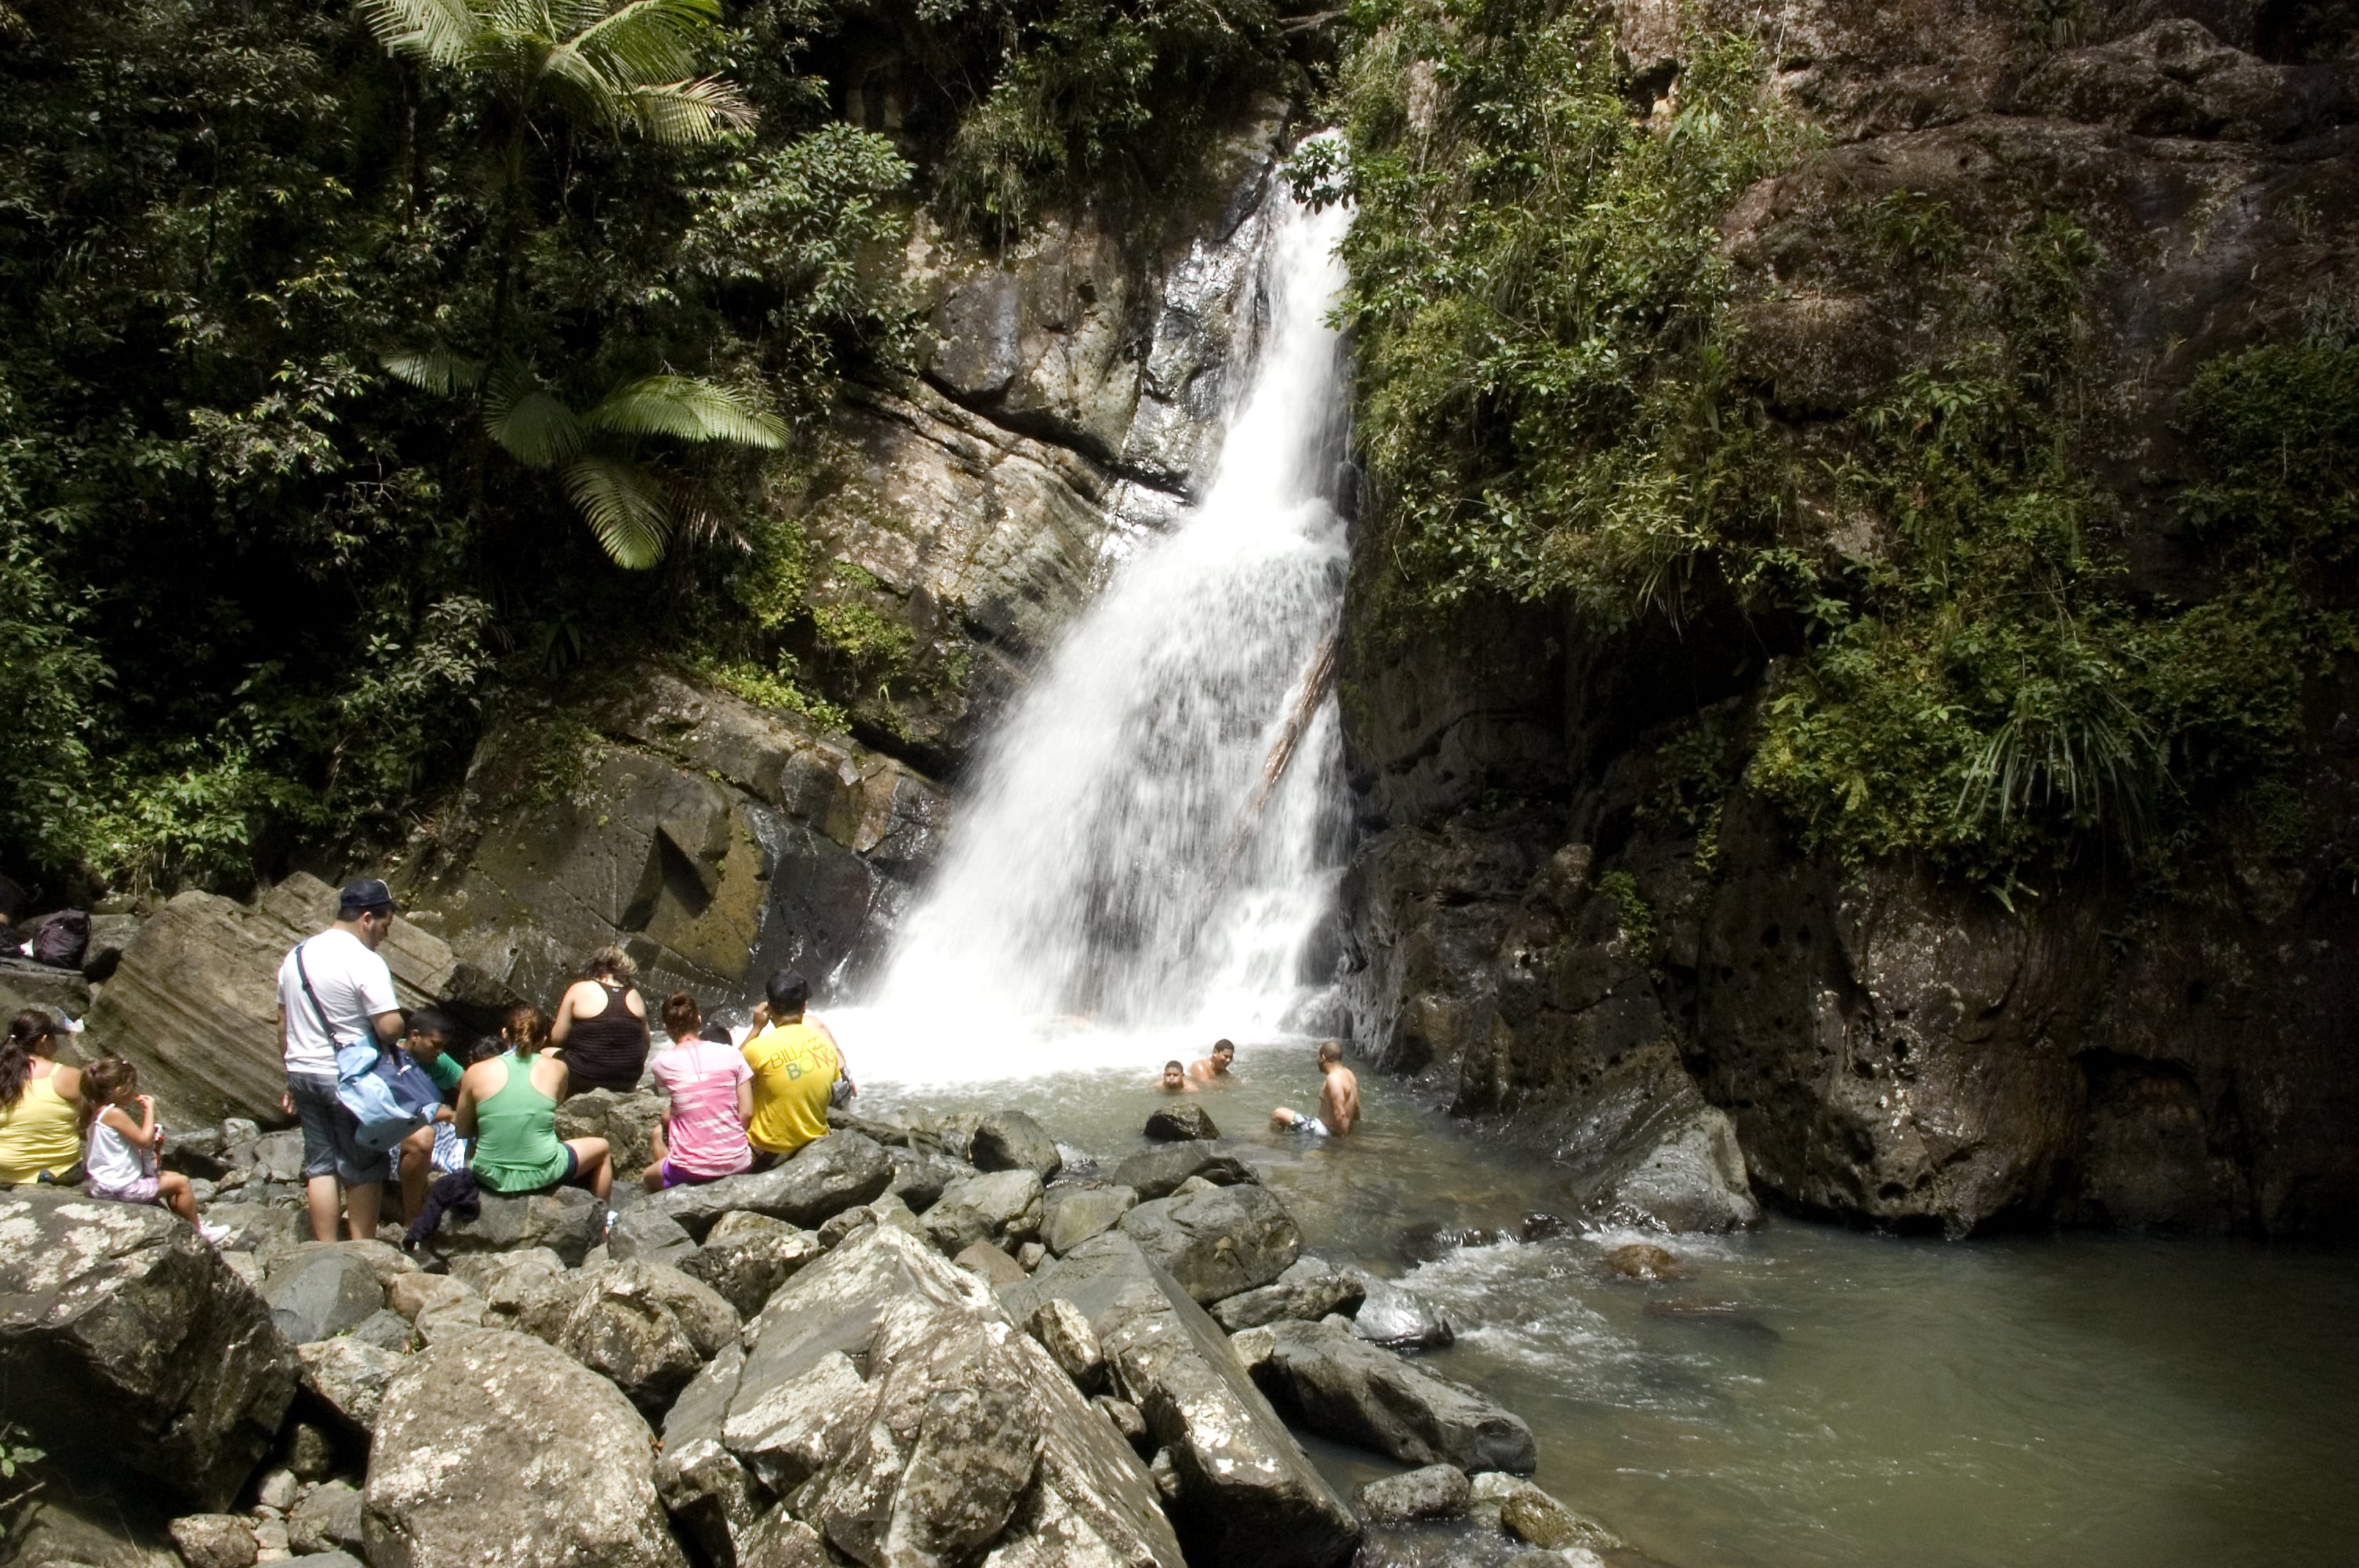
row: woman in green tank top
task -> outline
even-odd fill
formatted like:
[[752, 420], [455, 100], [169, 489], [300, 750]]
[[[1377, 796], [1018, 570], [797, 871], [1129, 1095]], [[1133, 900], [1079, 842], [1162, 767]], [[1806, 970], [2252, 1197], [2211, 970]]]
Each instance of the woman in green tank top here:
[[554, 1129], [555, 1109], [567, 1089], [567, 1069], [560, 1059], [536, 1054], [547, 1043], [548, 1025], [537, 1008], [519, 1006], [510, 1010], [501, 1032], [506, 1051], [469, 1067], [461, 1081], [452, 1125], [460, 1136], [475, 1140], [470, 1168], [484, 1190], [509, 1195], [544, 1191], [571, 1181], [588, 1185], [603, 1206], [609, 1199], [612, 1177], [607, 1141], [598, 1137], [560, 1141]]

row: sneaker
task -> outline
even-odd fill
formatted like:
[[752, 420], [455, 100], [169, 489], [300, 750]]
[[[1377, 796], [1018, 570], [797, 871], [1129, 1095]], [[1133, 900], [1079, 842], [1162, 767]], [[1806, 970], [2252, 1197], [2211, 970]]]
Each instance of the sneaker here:
[[201, 1235], [207, 1242], [218, 1246], [229, 1238], [234, 1233], [229, 1226], [208, 1222], [201, 1224], [199, 1227]]

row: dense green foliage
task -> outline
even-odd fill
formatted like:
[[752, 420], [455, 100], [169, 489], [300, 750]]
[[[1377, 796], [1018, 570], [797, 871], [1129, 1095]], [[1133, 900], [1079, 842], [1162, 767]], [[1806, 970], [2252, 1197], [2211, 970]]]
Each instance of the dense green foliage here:
[[1407, 636], [1468, 592], [1570, 598], [1596, 633], [1720, 609], [1762, 621], [1792, 653], [1772, 665], [1765, 699], [1741, 727], [1715, 709], [1662, 750], [1663, 787], [1645, 815], [1692, 833], [1709, 870], [1723, 803], [1741, 781], [1778, 805], [1799, 841], [1859, 860], [1918, 856], [2003, 898], [2094, 852], [2126, 857], [2150, 883], [2178, 880], [2228, 832], [2287, 849], [2303, 680], [2344, 645], [2359, 354], [2341, 340], [2255, 351], [2205, 366], [2188, 396], [2188, 432], [2202, 472], [2180, 503], [2216, 571], [2217, 594], [2191, 607], [2125, 591], [2118, 502], [2082, 471], [2088, 296], [2104, 248], [2065, 215], [2036, 211], [2010, 233], [1971, 235], [1941, 202], [1903, 191], [1864, 205], [1810, 243], [1903, 330], [1947, 349], [1805, 437], [1745, 371], [1737, 283], [1723, 257], [1720, 223], [1743, 189], [1811, 155], [1810, 138], [1774, 106], [1759, 47], [1743, 37], [1692, 37], [1667, 103], [1628, 78], [1596, 17], [1537, 0], [1362, 0], [1338, 97], [1345, 141], [1304, 159], [1304, 185], [1358, 201], [1344, 317], [1358, 333], [1358, 410], [1374, 482], [1375, 625]]
[[[797, 475], [811, 470], [842, 377], [902, 373], [914, 339], [898, 248], [918, 202], [1011, 238], [1036, 204], [1081, 181], [1159, 178], [1255, 83], [1277, 80], [1278, 27], [1259, 6], [956, 2], [889, 16], [804, 0], [262, 0], [226, 8], [167, 0], [39, 1], [11, 9], [0, 64], [0, 861], [60, 892], [113, 885], [237, 884], [297, 853], [394, 840], [465, 756], [496, 693], [571, 667], [649, 654], [704, 664], [756, 696], [841, 724], [827, 679], [876, 694], [910, 678], [906, 637], [788, 522]], [[863, 112], [857, 82], [879, 56], [902, 59], [908, 124], [890, 136]]]

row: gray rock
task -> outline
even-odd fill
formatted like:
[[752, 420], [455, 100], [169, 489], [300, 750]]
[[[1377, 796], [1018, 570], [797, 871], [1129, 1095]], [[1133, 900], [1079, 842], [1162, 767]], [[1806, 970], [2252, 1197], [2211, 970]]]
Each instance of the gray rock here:
[[286, 1462], [288, 1470], [301, 1481], [314, 1483], [326, 1479], [334, 1468], [337, 1457], [334, 1440], [325, 1428], [312, 1422], [299, 1422], [291, 1425], [286, 1440]]
[[909, 1563], [944, 1559], [1021, 1564], [1150, 1564], [1180, 1568], [1181, 1558], [1136, 1458], [1031, 1337], [1018, 1332], [982, 1283], [896, 1225], [865, 1227], [784, 1284], [745, 1334], [753, 1348], [727, 1373], [725, 1354], [683, 1394], [668, 1426], [661, 1472], [667, 1498], [702, 1541], [715, 1520], [743, 1563], [753, 1526], [722, 1459], [731, 1443], [781, 1480], [807, 1469], [794, 1507], [839, 1552], [864, 1562], [884, 1561], [888, 1541], [907, 1543]]
[[300, 1490], [300, 1483], [294, 1471], [284, 1466], [266, 1471], [254, 1487], [256, 1505], [272, 1511], [272, 1515], [282, 1515], [292, 1506]]
[[886, 1150], [894, 1172], [886, 1192], [900, 1198], [911, 1210], [920, 1213], [933, 1205], [951, 1181], [977, 1173], [975, 1167], [963, 1161], [906, 1147]]
[[370, 1563], [416, 1568], [478, 1568], [492, 1562], [518, 1568], [685, 1568], [685, 1560], [669, 1528], [653, 1483], [654, 1436], [628, 1400], [607, 1380], [536, 1337], [488, 1330], [430, 1346], [394, 1380], [380, 1412], [364, 1492], [364, 1533]]
[[1212, 1188], [1141, 1204], [1124, 1216], [1119, 1227], [1202, 1305], [1273, 1282], [1298, 1259], [1300, 1239], [1289, 1213], [1275, 1195], [1257, 1184]]
[[172, 1541], [190, 1568], [247, 1568], [255, 1561], [257, 1550], [253, 1521], [242, 1516], [219, 1513], [205, 1513], [174, 1519], [169, 1526]]
[[1462, 1469], [1529, 1473], [1538, 1462], [1534, 1434], [1521, 1419], [1467, 1389], [1330, 1323], [1282, 1322], [1251, 1332], [1270, 1336], [1269, 1349], [1255, 1368], [1255, 1377], [1280, 1407], [1299, 1412], [1302, 1424], [1315, 1433], [1377, 1452], [1408, 1465], [1453, 1464]]
[[869, 1206], [864, 1206], [837, 1214], [820, 1227], [814, 1234], [815, 1242], [821, 1251], [832, 1250], [856, 1230], [875, 1225], [877, 1217]]
[[386, 1306], [386, 1292], [367, 1260], [334, 1248], [315, 1248], [295, 1254], [269, 1270], [263, 1295], [281, 1333], [294, 1345], [326, 1339], [357, 1327]]
[[227, 1507], [268, 1448], [294, 1395], [301, 1366], [260, 1298], [192, 1228], [162, 1209], [22, 1187], [0, 1195], [0, 1388], [5, 1388], [9, 1416], [61, 1466], [150, 1484], [159, 1494], [204, 1509]]
[[591, 1248], [598, 1243], [605, 1228], [604, 1210], [588, 1190], [570, 1185], [520, 1198], [483, 1193], [480, 1217], [472, 1220], [448, 1217], [427, 1246], [447, 1261], [470, 1253], [516, 1252], [538, 1248], [549, 1249], [570, 1268], [579, 1267]]
[[1028, 1169], [1044, 1183], [1058, 1173], [1063, 1160], [1053, 1140], [1030, 1115], [1019, 1109], [1005, 1108], [987, 1114], [979, 1119], [970, 1147], [969, 1160], [980, 1171], [987, 1173]]
[[625, 1095], [603, 1087], [571, 1095], [557, 1108], [556, 1133], [563, 1141], [593, 1136], [607, 1141], [618, 1185], [635, 1179], [653, 1161], [652, 1138], [661, 1123], [666, 1103], [658, 1094], [645, 1091]]
[[1472, 1490], [1466, 1472], [1449, 1464], [1437, 1464], [1363, 1484], [1356, 1496], [1370, 1519], [1383, 1523], [1455, 1518], [1466, 1512]]
[[1149, 1114], [1143, 1130], [1144, 1137], [1158, 1142], [1218, 1140], [1221, 1135], [1216, 1124], [1201, 1105], [1190, 1100], [1177, 1100], [1160, 1107]]
[[1361, 1275], [1364, 1293], [1360, 1310], [1353, 1315], [1354, 1332], [1362, 1338], [1395, 1349], [1438, 1348], [1449, 1346], [1455, 1338], [1455, 1329], [1444, 1314], [1411, 1291], [1387, 1281]]
[[956, 1265], [976, 1274], [987, 1283], [995, 1286], [1020, 1281], [1027, 1277], [1026, 1271], [1005, 1251], [988, 1242], [977, 1241], [962, 1249], [953, 1260]]
[[608, 1379], [651, 1417], [659, 1416], [704, 1363], [735, 1337], [742, 1324], [734, 1308], [708, 1286], [665, 1264], [642, 1262], [614, 1263], [594, 1274], [557, 1334], [555, 1346]]
[[361, 1559], [349, 1552], [336, 1551], [312, 1553], [292, 1557], [287, 1560], [289, 1568], [367, 1568]]
[[1353, 1316], [1360, 1309], [1367, 1292], [1367, 1278], [1354, 1270], [1337, 1271], [1319, 1259], [1300, 1258], [1271, 1284], [1230, 1296], [1213, 1304], [1210, 1310], [1216, 1322], [1229, 1334], [1282, 1320], [1316, 1322], [1332, 1314]]
[[669, 1188], [634, 1206], [633, 1213], [652, 1209], [676, 1219], [690, 1237], [701, 1240], [724, 1213], [742, 1210], [766, 1216], [810, 1229], [848, 1208], [872, 1202], [885, 1192], [895, 1172], [884, 1147], [859, 1132], [832, 1132], [806, 1145], [792, 1157], [769, 1171], [727, 1177], [712, 1183]]
[[609, 1256], [614, 1261], [644, 1261], [680, 1265], [697, 1250], [697, 1241], [677, 1219], [650, 1203], [641, 1202], [624, 1210], [612, 1227], [606, 1241]]
[[254, 1152], [254, 1168], [266, 1181], [291, 1183], [300, 1181], [303, 1158], [302, 1134], [296, 1129], [265, 1134], [257, 1140]]
[[1514, 1538], [1547, 1551], [1620, 1552], [1626, 1544], [1605, 1527], [1566, 1508], [1561, 1502], [1528, 1480], [1502, 1473], [1484, 1473], [1472, 1476], [1471, 1505], [1478, 1510], [1496, 1509], [1503, 1528]]
[[517, 1298], [506, 1325], [554, 1344], [577, 1305], [592, 1288], [596, 1279], [614, 1264], [602, 1263], [596, 1266], [564, 1271], [534, 1283]]
[[1661, 1138], [1649, 1146], [1635, 1147], [1573, 1187], [1573, 1194], [1587, 1217], [1609, 1226], [1647, 1226], [1674, 1233], [1730, 1231], [1759, 1223], [1762, 1209], [1750, 1190], [1745, 1158], [1727, 1113], [1699, 1100], [1684, 1106], [1684, 1114], [1658, 1124]]
[[346, 1338], [397, 1354], [406, 1354], [416, 1346], [417, 1340], [414, 1329], [408, 1320], [388, 1309], [375, 1314], [353, 1329]]
[[1152, 1441], [1143, 1415], [1135, 1404], [1111, 1395], [1100, 1394], [1093, 1398], [1093, 1404], [1104, 1412], [1124, 1440], [1144, 1457], [1149, 1457]]
[[360, 1491], [340, 1481], [329, 1481], [315, 1488], [296, 1506], [287, 1519], [289, 1549], [301, 1555], [337, 1552], [360, 1552], [363, 1549], [364, 1498]]
[[1143, 1201], [1169, 1196], [1191, 1177], [1201, 1176], [1217, 1184], [1252, 1184], [1258, 1179], [1234, 1149], [1218, 1142], [1192, 1141], [1162, 1145], [1139, 1152], [1124, 1159], [1114, 1171], [1114, 1184], [1133, 1189]]
[[[308, 873], [297, 872], [245, 905], [208, 892], [183, 892], [146, 922], [125, 948], [118, 967], [89, 1008], [84, 1049], [114, 1049], [136, 1064], [144, 1089], [157, 1097], [168, 1122], [193, 1127], [234, 1116], [278, 1121], [285, 1082], [275, 980], [279, 964], [292, 944], [323, 928], [335, 917], [336, 891]], [[426, 1006], [448, 992], [457, 959], [442, 940], [398, 918], [378, 952], [393, 973], [397, 1000], [405, 1010]], [[289, 1180], [296, 1170], [273, 1162]]]
[[682, 1271], [712, 1288], [747, 1320], [759, 1312], [780, 1283], [821, 1254], [820, 1245], [813, 1234], [766, 1216], [742, 1212], [724, 1216], [708, 1234], [704, 1244], [677, 1264]]
[[1239, 1568], [1323, 1568], [1348, 1558], [1359, 1536], [1355, 1518], [1301, 1452], [1220, 1330], [1175, 1280], [1153, 1263], [1134, 1239], [1117, 1230], [1094, 1238], [1001, 1295], [1010, 1313], [1027, 1320], [1049, 1299], [1067, 1300], [1090, 1320], [1106, 1357], [1116, 1392], [1140, 1411], [1155, 1447], [1168, 1450], [1179, 1494], [1169, 1512], [1192, 1561]]
[[1125, 1186], [1060, 1186], [1049, 1189], [1044, 1197], [1044, 1216], [1040, 1231], [1041, 1239], [1049, 1253], [1062, 1256], [1090, 1238], [1114, 1227], [1124, 1215], [1137, 1205], [1137, 1193]]
[[954, 1254], [977, 1242], [1016, 1243], [1038, 1235], [1044, 1213], [1044, 1194], [1039, 1177], [1027, 1168], [990, 1173], [951, 1183], [936, 1205], [920, 1217], [934, 1244], [947, 1254]]
[[750, 1547], [762, 1509], [751, 1475], [723, 1444], [724, 1426], [745, 1358], [741, 1345], [725, 1346], [677, 1397], [664, 1422], [662, 1451], [655, 1466], [655, 1483], [674, 1523], [707, 1562], [722, 1566], [738, 1563], [740, 1543]]
[[565, 1266], [553, 1251], [547, 1249], [528, 1249], [516, 1253], [471, 1255], [453, 1261], [451, 1275], [471, 1284], [484, 1298], [484, 1323], [499, 1325], [514, 1320], [525, 1297], [544, 1282], [565, 1271]]
[[351, 1336], [303, 1344], [296, 1347], [302, 1362], [306, 1385], [337, 1414], [360, 1432], [373, 1432], [386, 1388], [405, 1365], [408, 1357]]
[[1087, 1318], [1070, 1302], [1052, 1296], [1040, 1303], [1028, 1321], [1029, 1331], [1073, 1381], [1085, 1391], [1094, 1390], [1103, 1380], [1106, 1368], [1103, 1350]]

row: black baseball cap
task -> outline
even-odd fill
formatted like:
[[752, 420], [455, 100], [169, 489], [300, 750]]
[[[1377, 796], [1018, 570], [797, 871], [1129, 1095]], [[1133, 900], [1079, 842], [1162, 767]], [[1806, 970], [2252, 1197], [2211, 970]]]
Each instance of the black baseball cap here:
[[395, 908], [393, 896], [387, 883], [381, 879], [362, 879], [346, 883], [340, 894], [339, 919], [348, 919], [356, 914], [379, 911], [391, 912]]

